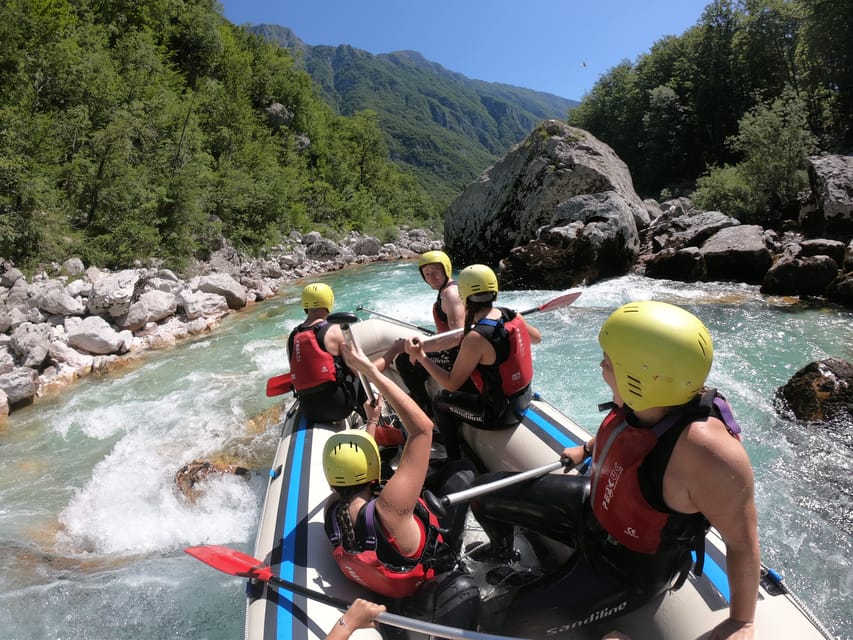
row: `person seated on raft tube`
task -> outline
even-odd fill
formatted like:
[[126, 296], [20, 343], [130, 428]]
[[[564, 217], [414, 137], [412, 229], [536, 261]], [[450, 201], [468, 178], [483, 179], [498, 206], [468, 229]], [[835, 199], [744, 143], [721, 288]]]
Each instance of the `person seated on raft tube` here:
[[[459, 287], [466, 313], [463, 337], [458, 354], [451, 370], [446, 371], [430, 360], [418, 338], [408, 338], [405, 347], [407, 354], [420, 363], [443, 389], [433, 399], [433, 415], [451, 461], [462, 457], [460, 427], [463, 420], [476, 427], [489, 430], [513, 427], [519, 424], [531, 401], [532, 362], [531, 345], [541, 342], [540, 331], [526, 322], [520, 313], [492, 305], [498, 294], [498, 281], [492, 269], [485, 265], [475, 264], [465, 268], [459, 275]], [[477, 389], [471, 392], [459, 389], [470, 377]]]
[[[326, 503], [325, 528], [333, 548], [333, 555], [343, 574], [352, 580], [393, 601], [398, 612], [452, 626], [474, 628], [479, 610], [479, 591], [473, 580], [458, 567], [457, 549], [462, 540], [445, 539], [442, 527], [461, 532], [468, 505], [449, 510], [447, 518], [440, 521], [428, 508], [420, 496], [429, 468], [433, 423], [402, 388], [388, 378], [356, 347], [344, 344], [343, 353], [349, 366], [366, 377], [395, 409], [408, 434], [396, 471], [383, 485], [380, 481], [380, 454], [374, 438], [365, 430], [345, 430], [331, 435], [323, 449], [323, 464], [326, 478], [333, 492]], [[475, 474], [469, 472], [449, 478], [442, 490], [454, 491], [467, 488]], [[368, 428], [378, 421], [382, 408], [381, 401], [374, 407], [367, 401]]]
[[[713, 629], [708, 638], [752, 639], [760, 571], [753, 470], [739, 436], [740, 429], [722, 395], [704, 386], [713, 361], [711, 334], [697, 317], [678, 306], [652, 301], [627, 303], [608, 316], [598, 336], [603, 353], [601, 372], [613, 395], [609, 410], [593, 440], [561, 452], [575, 465], [592, 456], [591, 475], [587, 476], [551, 474], [476, 498], [471, 503], [472, 512], [484, 527], [497, 554], [512, 557], [513, 524], [578, 548], [563, 576], [538, 589], [533, 583], [511, 605], [510, 628], [501, 627], [501, 633], [524, 632], [527, 637], [566, 637], [614, 626], [614, 618], [682, 585], [694, 563], [690, 551], [697, 552], [695, 573], [701, 572], [704, 555], [704, 537], [710, 523], [718, 530], [726, 544], [726, 561], [730, 593], [729, 617]], [[510, 475], [501, 472], [479, 476], [475, 484]]]
[[[451, 261], [445, 252], [434, 250], [422, 254], [419, 259], [417, 265], [423, 279], [432, 289], [437, 291], [437, 296], [432, 308], [432, 313], [437, 333], [441, 334], [456, 329], [462, 329], [464, 325], [465, 308], [460, 297], [458, 285], [452, 278], [452, 270]], [[412, 361], [407, 353], [399, 353], [394, 360], [395, 366], [411, 395], [429, 415], [432, 411], [432, 397], [425, 387], [430, 375], [419, 362]], [[447, 371], [451, 370], [458, 354], [461, 335], [454, 335], [435, 341], [426, 356], [439, 367]], [[475, 388], [470, 380], [466, 380], [464, 390], [474, 392]], [[391, 348], [400, 352], [406, 342], [402, 340]]]
[[334, 293], [328, 285], [321, 283], [313, 283], [304, 287], [301, 298], [303, 308], [307, 316], [304, 322], [295, 328], [288, 337], [287, 348], [294, 391], [308, 420], [312, 422], [334, 422], [346, 418], [354, 411], [360, 412], [366, 393], [357, 380], [357, 376], [346, 366], [341, 356], [341, 347], [346, 343], [340, 325], [329, 323], [326, 319], [334, 306]]

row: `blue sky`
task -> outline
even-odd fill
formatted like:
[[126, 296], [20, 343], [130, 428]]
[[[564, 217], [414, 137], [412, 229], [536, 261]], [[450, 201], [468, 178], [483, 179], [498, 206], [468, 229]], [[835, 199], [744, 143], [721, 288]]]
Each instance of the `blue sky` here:
[[275, 24], [291, 28], [308, 45], [349, 45], [376, 54], [408, 49], [420, 52], [426, 58], [473, 79], [511, 84], [579, 100], [605, 72], [626, 59], [632, 61], [649, 50], [653, 43], [667, 35], [679, 35], [697, 23], [709, 0], [478, 0], [220, 0], [225, 17], [236, 24]]

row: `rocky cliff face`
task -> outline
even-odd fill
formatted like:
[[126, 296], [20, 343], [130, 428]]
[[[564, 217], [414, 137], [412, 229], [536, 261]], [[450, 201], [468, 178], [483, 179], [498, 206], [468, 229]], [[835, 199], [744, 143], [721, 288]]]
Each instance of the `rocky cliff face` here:
[[486, 171], [451, 204], [445, 214], [445, 249], [458, 265], [482, 263], [494, 266], [501, 260], [501, 283], [508, 288], [534, 287], [559, 289], [628, 272], [640, 251], [638, 228], [649, 224], [649, 213], [634, 190], [628, 168], [609, 147], [587, 132], [550, 119], [537, 127], [528, 138]]
[[698, 211], [686, 197], [658, 204], [655, 200], [641, 201], [634, 190], [628, 169], [609, 147], [590, 134], [557, 121], [546, 121], [519, 145], [481, 175], [448, 208], [445, 215], [445, 248], [459, 268], [478, 262], [498, 268], [502, 289], [538, 288], [559, 290], [633, 272], [651, 277], [689, 281], [736, 281], [759, 285], [767, 295], [821, 296], [853, 309], [853, 156], [818, 156], [807, 158], [812, 191], [803, 201], [798, 220], [786, 221], [784, 231], [745, 224], [721, 211]]

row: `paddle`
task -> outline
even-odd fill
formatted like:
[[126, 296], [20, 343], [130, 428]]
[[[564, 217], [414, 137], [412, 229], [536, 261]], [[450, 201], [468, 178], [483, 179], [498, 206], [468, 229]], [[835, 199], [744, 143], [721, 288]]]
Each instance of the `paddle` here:
[[[570, 305], [583, 293], [579, 291], [561, 295], [552, 299], [539, 306], [519, 312], [523, 315], [527, 315], [538, 312], [544, 312], [556, 310]], [[463, 329], [459, 328], [429, 336], [428, 338], [421, 340], [425, 351], [429, 351], [429, 345], [445, 337], [462, 334]]]
[[413, 324], [384, 314], [374, 310], [369, 309], [362, 305], [360, 305], [355, 309], [358, 311], [363, 311], [402, 326], [420, 331], [428, 335], [432, 335], [436, 332], [430, 329]]
[[[355, 314], [348, 312], [338, 312], [327, 315], [326, 321], [330, 323], [339, 325], [348, 343], [354, 347], [358, 348], [358, 344], [350, 326], [351, 323], [358, 322], [359, 318]], [[362, 386], [365, 390], [368, 399], [372, 406], [376, 406], [377, 400], [373, 390], [366, 378], [359, 372], [358, 377]]]
[[292, 376], [290, 372], [269, 378], [266, 385], [266, 396], [269, 397], [275, 396], [287, 393], [292, 390]]
[[[527, 315], [538, 312], [546, 312], [569, 306], [580, 296], [582, 292], [572, 292], [552, 299], [539, 306], [522, 311], [521, 315]], [[270, 378], [267, 383], [267, 396], [273, 396], [283, 394], [290, 391], [291, 378], [289, 373]], [[432, 335], [428, 338], [422, 340], [425, 350], [429, 351], [428, 347], [432, 342], [448, 336], [462, 334], [463, 329], [455, 329], [450, 331]], [[346, 317], [346, 323], [359, 320], [354, 314], [343, 313]], [[382, 315], [360, 307], [358, 308], [378, 315]], [[426, 333], [430, 333], [420, 327], [414, 327]], [[342, 313], [335, 313], [329, 317], [342, 315]]]
[[[184, 548], [186, 553], [216, 569], [230, 575], [259, 580], [331, 606], [344, 611], [351, 605], [346, 601], [283, 579], [273, 574], [272, 569], [253, 557], [239, 551], [219, 545], [206, 545]], [[506, 636], [492, 635], [418, 620], [386, 612], [376, 615], [377, 622], [430, 635], [461, 640], [518, 640]]]
[[439, 517], [443, 518], [447, 515], [446, 508], [458, 503], [468, 501], [475, 497], [496, 491], [502, 488], [541, 476], [569, 465], [571, 461], [567, 458], [562, 458], [555, 462], [515, 474], [487, 483], [439, 497], [427, 489], [421, 494], [430, 510]]

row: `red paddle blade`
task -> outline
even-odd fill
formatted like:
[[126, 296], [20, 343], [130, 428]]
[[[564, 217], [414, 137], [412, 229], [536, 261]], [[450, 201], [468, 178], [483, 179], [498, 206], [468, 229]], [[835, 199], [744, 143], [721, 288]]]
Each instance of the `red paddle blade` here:
[[291, 373], [281, 374], [282, 375], [272, 377], [268, 379], [266, 387], [266, 396], [271, 397], [284, 394], [291, 391], [292, 377]]
[[527, 315], [531, 313], [556, 310], [557, 309], [571, 305], [581, 294], [581, 292], [572, 292], [553, 299], [545, 303], [540, 306], [525, 310], [520, 313], [523, 315]]
[[271, 569], [255, 558], [239, 551], [219, 545], [207, 545], [185, 548], [184, 551], [188, 554], [216, 569], [230, 575], [249, 578], [255, 578], [265, 582], [269, 581], [272, 576]]
[[574, 292], [560, 296], [549, 301], [537, 308], [540, 311], [549, 311], [571, 305], [582, 293], [578, 291], [579, 292]]

